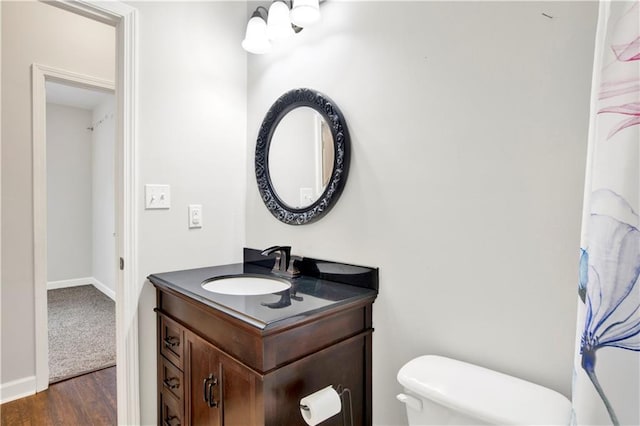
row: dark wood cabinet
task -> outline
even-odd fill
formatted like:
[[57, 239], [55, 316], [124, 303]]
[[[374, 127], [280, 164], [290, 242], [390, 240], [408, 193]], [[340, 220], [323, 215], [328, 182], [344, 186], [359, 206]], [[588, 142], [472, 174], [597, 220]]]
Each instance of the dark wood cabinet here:
[[[299, 399], [330, 385], [340, 385], [351, 390], [354, 425], [371, 425], [371, 311], [373, 297], [365, 298], [292, 321], [284, 321], [278, 326], [261, 329], [170, 289], [157, 287], [158, 336], [158, 380], [159, 424], [166, 426], [189, 425], [260, 426], [306, 426], [299, 410]], [[333, 426], [343, 425], [341, 413], [325, 421], [322, 425]]]
[[205, 341], [187, 332], [185, 341], [186, 361], [185, 374], [187, 378], [186, 401], [188, 401], [186, 419], [188, 424], [197, 424], [217, 426], [222, 424], [221, 414], [222, 410], [220, 374], [221, 369], [219, 351]]
[[186, 330], [186, 356], [185, 373], [188, 380], [187, 398], [188, 404], [186, 423], [196, 425], [234, 425], [241, 426], [256, 423], [254, 418], [256, 383], [259, 377], [249, 369], [243, 366], [227, 356], [210, 343]]

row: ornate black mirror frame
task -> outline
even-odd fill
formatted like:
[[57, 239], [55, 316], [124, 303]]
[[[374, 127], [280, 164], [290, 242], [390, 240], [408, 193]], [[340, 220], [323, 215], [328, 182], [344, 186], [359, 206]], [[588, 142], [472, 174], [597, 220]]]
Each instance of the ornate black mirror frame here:
[[[316, 91], [305, 88], [297, 88], [287, 92], [277, 99], [266, 114], [259, 131], [255, 153], [255, 170], [258, 188], [262, 199], [269, 211], [279, 220], [287, 224], [300, 225], [311, 223], [321, 218], [333, 207], [341, 194], [347, 178], [350, 158], [350, 140], [347, 128], [342, 114], [336, 105], [326, 96]], [[302, 106], [309, 107], [320, 113], [330, 128], [333, 139], [335, 157], [331, 176], [323, 194], [312, 204], [303, 208], [294, 208], [288, 205], [281, 200], [274, 189], [269, 172], [269, 150], [272, 137], [278, 124], [289, 111]]]

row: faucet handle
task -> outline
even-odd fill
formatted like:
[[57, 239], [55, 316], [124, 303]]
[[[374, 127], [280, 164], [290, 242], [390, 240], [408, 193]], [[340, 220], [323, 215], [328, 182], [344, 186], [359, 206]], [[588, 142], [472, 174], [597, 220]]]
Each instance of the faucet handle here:
[[302, 261], [303, 257], [295, 255], [291, 255], [290, 258], [289, 265], [287, 269], [287, 274], [293, 277], [300, 275], [300, 271], [298, 267], [295, 263], [297, 262], [295, 261]]
[[261, 254], [267, 256], [275, 253], [275, 258], [276, 258], [273, 269], [273, 272], [278, 273], [286, 273], [289, 268], [290, 260], [291, 246], [272, 246], [262, 251]]
[[291, 246], [281, 246], [275, 245], [265, 249], [261, 252], [262, 255], [267, 256], [275, 252], [280, 252], [287, 253], [289, 256], [291, 251]]

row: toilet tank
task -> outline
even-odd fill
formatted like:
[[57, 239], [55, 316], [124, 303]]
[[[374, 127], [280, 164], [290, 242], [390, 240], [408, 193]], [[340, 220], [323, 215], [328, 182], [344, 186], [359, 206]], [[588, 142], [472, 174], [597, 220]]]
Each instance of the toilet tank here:
[[400, 369], [397, 376], [399, 383], [403, 385], [405, 393], [398, 395], [398, 399], [406, 404], [409, 421], [409, 425], [539, 425], [568, 425], [570, 421], [571, 403], [566, 397], [550, 389], [501, 373], [471, 364], [439, 356], [427, 355], [412, 359]]

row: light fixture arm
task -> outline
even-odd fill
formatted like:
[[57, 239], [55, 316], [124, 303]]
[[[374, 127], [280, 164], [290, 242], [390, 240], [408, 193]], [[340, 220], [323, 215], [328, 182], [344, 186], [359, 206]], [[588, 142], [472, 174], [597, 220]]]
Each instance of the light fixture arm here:
[[[268, 16], [268, 11], [265, 7], [261, 6], [258, 6], [253, 13], [251, 17], [251, 18], [255, 17], [259, 17], [266, 21]], [[264, 11], [264, 15], [261, 13], [260, 12], [261, 10]]]

